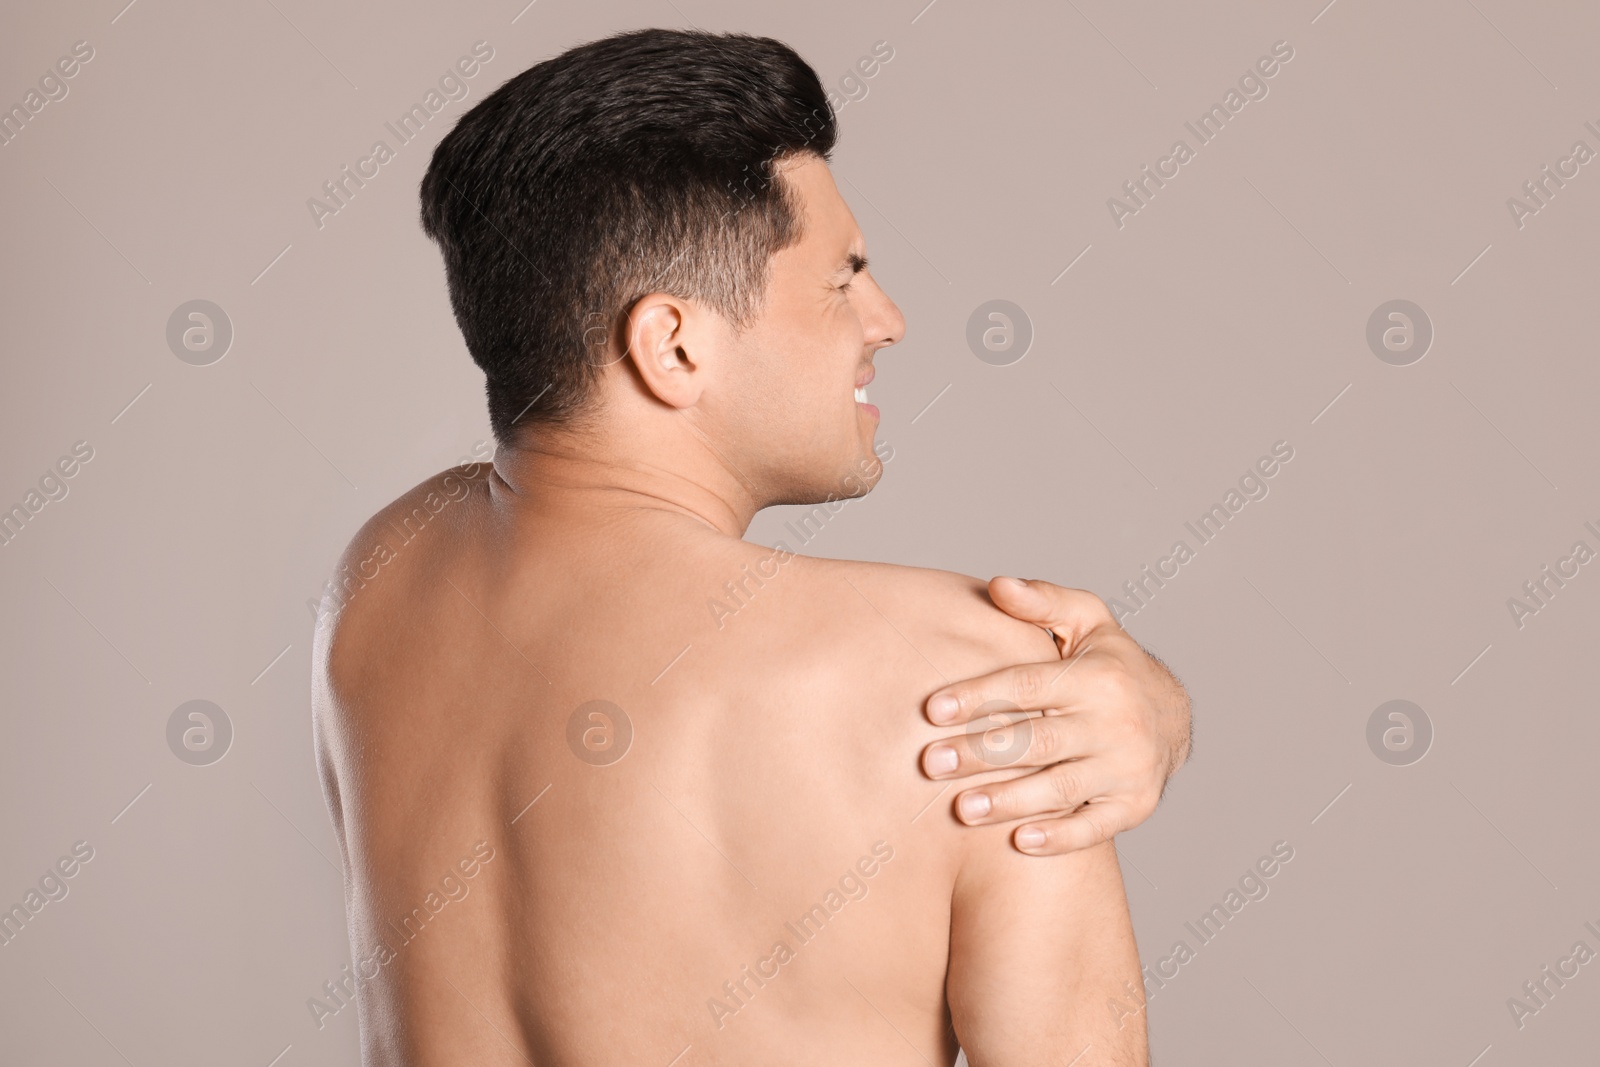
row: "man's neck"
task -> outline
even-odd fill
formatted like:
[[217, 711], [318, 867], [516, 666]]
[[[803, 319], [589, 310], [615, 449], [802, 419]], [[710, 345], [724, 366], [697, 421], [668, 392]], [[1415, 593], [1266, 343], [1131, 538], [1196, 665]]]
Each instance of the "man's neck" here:
[[651, 449], [636, 440], [620, 439], [595, 432], [528, 430], [518, 444], [503, 446], [495, 453], [491, 482], [518, 512], [528, 508], [532, 514], [578, 511], [590, 514], [633, 510], [670, 512], [687, 516], [726, 536], [741, 539], [759, 508], [754, 489], [699, 429], [689, 425], [680, 439]]

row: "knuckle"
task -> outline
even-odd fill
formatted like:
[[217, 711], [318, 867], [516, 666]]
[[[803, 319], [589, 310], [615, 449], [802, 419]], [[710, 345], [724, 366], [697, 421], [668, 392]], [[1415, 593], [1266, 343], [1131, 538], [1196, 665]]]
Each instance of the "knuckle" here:
[[1080, 829], [1080, 838], [1077, 844], [1082, 847], [1107, 839], [1113, 835], [1115, 822], [1107, 804], [1091, 804], [1086, 806], [1068, 820], [1075, 823]]
[[972, 715], [983, 702], [983, 695], [974, 689], [964, 685], [959, 688], [948, 690], [946, 695], [955, 699], [957, 706], [957, 721], [961, 721]]
[[1131, 708], [1137, 707], [1137, 688], [1132, 679], [1124, 672], [1108, 665], [1101, 664], [1086, 675], [1084, 682], [1092, 695], [1089, 702], [1098, 710], [1107, 715], [1121, 727], [1137, 727], [1140, 717], [1128, 714]]
[[1123, 702], [1141, 690], [1140, 682], [1124, 666], [1122, 660], [1109, 657], [1102, 662], [1097, 673], [1099, 684], [1107, 697]]
[[1090, 590], [1078, 588], [1065, 590], [1071, 601], [1071, 608], [1090, 617], [1098, 625], [1114, 621], [1115, 615], [1105, 600]]
[[1077, 807], [1083, 798], [1082, 782], [1077, 774], [1063, 767], [1056, 767], [1049, 777], [1052, 793], [1057, 803], [1058, 810], [1067, 810]]
[[988, 794], [991, 802], [990, 821], [1001, 820], [1008, 818], [1019, 809], [1016, 786], [1009, 781], [985, 786], [983, 791]]
[[1034, 716], [1017, 723], [1017, 729], [1023, 732], [1026, 742], [1026, 750], [1019, 755], [1027, 757], [1035, 766], [1058, 762], [1062, 744], [1059, 734], [1059, 719], [1046, 716]]
[[1084, 607], [1098, 619], [1101, 625], [1116, 622], [1114, 613], [1105, 600], [1091, 591], [1085, 591]]
[[1012, 689], [1015, 700], [1024, 709], [1031, 709], [1043, 695], [1047, 683], [1038, 667], [1028, 666], [1017, 668], [1012, 675]]
[[973, 719], [967, 731], [968, 747], [972, 760], [989, 768], [1009, 766], [1025, 755], [1031, 743], [1031, 733], [1025, 720], [1018, 724], [1013, 716], [995, 712]]

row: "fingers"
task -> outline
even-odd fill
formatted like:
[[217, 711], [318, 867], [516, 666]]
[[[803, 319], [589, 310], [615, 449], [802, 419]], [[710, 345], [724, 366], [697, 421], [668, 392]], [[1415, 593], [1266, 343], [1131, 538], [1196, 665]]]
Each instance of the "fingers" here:
[[[1005, 701], [1021, 711], [1043, 711], [1066, 704], [1061, 687], [1076, 660], [1068, 659], [1014, 666], [936, 690], [928, 699], [924, 708], [931, 722], [941, 725], [965, 723]], [[1087, 590], [1065, 588], [1041, 581], [1024, 584], [1019, 580], [999, 576], [990, 582], [990, 593], [997, 606], [1015, 617], [1047, 627], [1057, 636], [1058, 646], [1075, 653], [1086, 635], [1104, 626], [1117, 624], [1102, 599]], [[1094, 640], [1106, 638], [1103, 630]]]
[[977, 825], [1032, 819], [1053, 813], [1072, 812], [1092, 798], [1106, 798], [1118, 783], [1105, 780], [1095, 769], [1094, 761], [1076, 760], [1050, 766], [1042, 770], [1002, 781], [989, 783], [960, 793], [955, 800], [955, 811], [964, 824]]
[[[1025, 716], [1013, 710], [1006, 713], [994, 712], [977, 720], [967, 733], [944, 738], [926, 746], [922, 755], [922, 769], [927, 776], [936, 780], [961, 777], [1012, 767], [1040, 767], [1088, 755], [1087, 724], [1075, 716]], [[1031, 810], [1054, 810], [1049, 808], [1035, 808]]]
[[1070, 687], [1079, 684], [1086, 671], [1078, 665], [1080, 657], [1013, 666], [955, 684], [935, 692], [926, 702], [926, 712], [931, 721], [941, 726], [965, 723], [985, 716], [1018, 711], [1028, 712], [1058, 709], [1070, 705]]
[[1060, 818], [1026, 823], [1013, 833], [1013, 842], [1020, 851], [1033, 856], [1061, 855], [1102, 843], [1127, 827], [1129, 816], [1123, 805], [1113, 799], [1085, 805], [1077, 811]]

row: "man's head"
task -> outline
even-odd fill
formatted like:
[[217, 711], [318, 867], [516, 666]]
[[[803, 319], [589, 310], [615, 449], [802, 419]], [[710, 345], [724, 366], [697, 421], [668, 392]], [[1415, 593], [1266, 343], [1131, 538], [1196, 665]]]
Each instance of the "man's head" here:
[[454, 311], [473, 357], [486, 374], [491, 424], [502, 446], [549, 428], [614, 433], [618, 420], [687, 420], [679, 429], [721, 453], [765, 504], [854, 494], [863, 460], [871, 460], [876, 413], [853, 398], [876, 350], [899, 340], [905, 326], [899, 312], [866, 273], [861, 235], [826, 166], [835, 138], [834, 116], [815, 72], [788, 47], [769, 38], [644, 29], [576, 47], [514, 77], [468, 112], [438, 146], [422, 184], [422, 226], [443, 250]]

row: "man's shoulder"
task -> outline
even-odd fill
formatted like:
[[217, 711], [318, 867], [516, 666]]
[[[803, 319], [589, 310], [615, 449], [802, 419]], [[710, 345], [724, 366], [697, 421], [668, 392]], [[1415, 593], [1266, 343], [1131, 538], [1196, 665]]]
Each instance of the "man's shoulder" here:
[[468, 521], [469, 500], [484, 493], [487, 464], [467, 464], [439, 472], [412, 486], [368, 518], [346, 544], [324, 586], [317, 611], [314, 639], [314, 668], [326, 682], [351, 679], [356, 666], [366, 658], [362, 650], [379, 633], [404, 624], [400, 607], [411, 600], [419, 581], [438, 571], [440, 554], [447, 553], [454, 540], [446, 531]]
[[982, 579], [947, 570], [889, 563], [802, 557], [817, 588], [842, 601], [857, 600], [857, 606], [909, 625], [935, 623], [980, 623], [986, 612], [995, 612]]
[[1044, 628], [1008, 616], [993, 605], [984, 579], [947, 570], [886, 563], [802, 557], [815, 595], [834, 607], [834, 626], [850, 632], [826, 634], [831, 640], [847, 636], [878, 648], [902, 646], [952, 682], [1017, 662], [1048, 659], [1059, 655], [1054, 640]]

